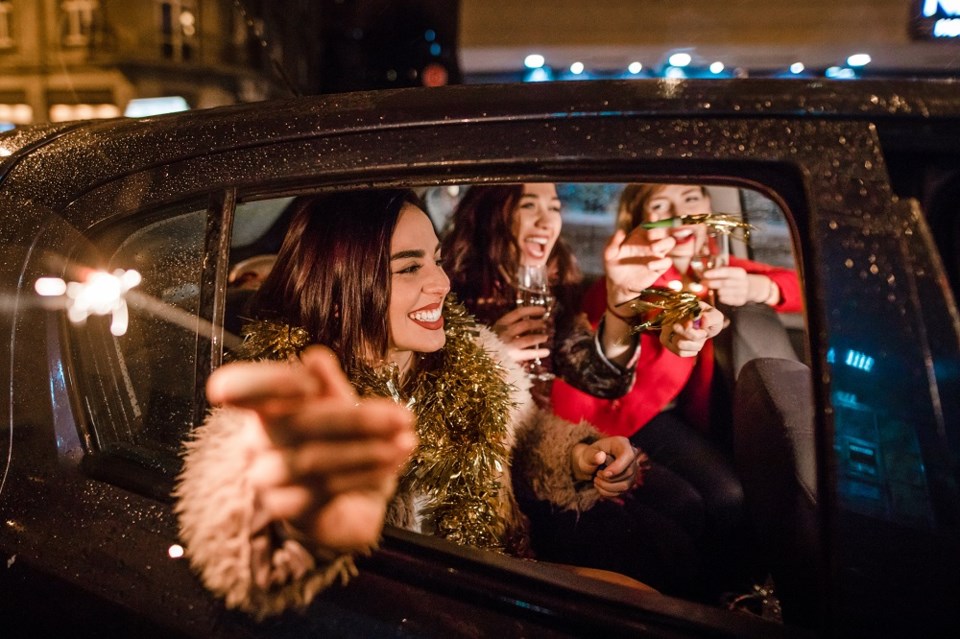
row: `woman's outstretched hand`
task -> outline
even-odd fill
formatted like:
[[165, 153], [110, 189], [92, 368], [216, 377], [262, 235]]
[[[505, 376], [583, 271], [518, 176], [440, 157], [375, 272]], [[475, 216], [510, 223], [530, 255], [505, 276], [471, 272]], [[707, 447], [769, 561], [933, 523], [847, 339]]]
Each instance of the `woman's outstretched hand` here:
[[396, 488], [399, 471], [416, 445], [413, 413], [388, 399], [359, 399], [332, 352], [320, 346], [306, 349], [300, 363], [262, 362], [241, 362], [224, 365], [209, 378], [206, 392], [211, 403], [248, 409], [246, 454], [250, 456], [248, 480], [255, 490], [259, 509], [255, 517], [260, 526], [274, 520], [287, 520], [321, 546], [343, 552], [371, 546], [378, 541], [388, 504]]

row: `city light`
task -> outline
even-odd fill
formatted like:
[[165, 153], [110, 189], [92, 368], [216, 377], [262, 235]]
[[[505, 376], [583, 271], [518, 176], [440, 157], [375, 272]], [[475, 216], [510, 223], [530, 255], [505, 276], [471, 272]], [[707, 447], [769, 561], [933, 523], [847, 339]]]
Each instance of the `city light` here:
[[861, 67], [865, 66], [870, 63], [872, 59], [870, 55], [866, 53], [858, 53], [850, 55], [847, 59], [847, 65], [851, 67]]
[[833, 66], [825, 70], [825, 77], [833, 79], [852, 79], [856, 78], [856, 74], [853, 69], [845, 67]]
[[539, 54], [528, 54], [524, 60], [524, 66], [529, 69], [539, 69], [543, 67], [545, 63], [545, 57]]
[[805, 65], [801, 62], [796, 62], [791, 64], [789, 68], [790, 72], [794, 74], [798, 74], [802, 73], [805, 69]]
[[709, 68], [712, 74], [719, 74], [724, 70], [725, 66], [721, 61], [716, 61], [711, 64]]
[[189, 105], [183, 96], [166, 96], [164, 97], [142, 98], [138, 98], [130, 100], [124, 112], [125, 117], [146, 117], [168, 113], [180, 112], [189, 110]]
[[680, 68], [688, 66], [692, 61], [692, 57], [689, 53], [681, 52], [672, 54], [668, 59], [668, 62], [671, 66]]
[[569, 68], [570, 72], [575, 75], [579, 75], [582, 74], [585, 68], [583, 63], [578, 61], [571, 64]]
[[640, 73], [643, 69], [643, 65], [638, 61], [634, 61], [628, 65], [628, 70], [630, 73], [635, 75]]

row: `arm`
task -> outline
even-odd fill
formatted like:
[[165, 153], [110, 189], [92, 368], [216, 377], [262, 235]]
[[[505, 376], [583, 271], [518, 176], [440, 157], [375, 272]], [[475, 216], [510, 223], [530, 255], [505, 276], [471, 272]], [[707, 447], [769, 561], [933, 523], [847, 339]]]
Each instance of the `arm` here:
[[415, 445], [410, 412], [384, 399], [358, 401], [330, 351], [317, 348], [305, 351], [302, 366], [275, 362], [241, 363], [224, 366], [211, 376], [207, 389], [211, 402], [225, 406], [214, 411], [187, 444], [183, 471], [178, 480], [175, 508], [190, 561], [210, 590], [225, 598], [226, 606], [242, 609], [260, 618], [293, 607], [304, 607], [322, 588], [355, 572], [351, 555], [376, 545], [399, 469]]

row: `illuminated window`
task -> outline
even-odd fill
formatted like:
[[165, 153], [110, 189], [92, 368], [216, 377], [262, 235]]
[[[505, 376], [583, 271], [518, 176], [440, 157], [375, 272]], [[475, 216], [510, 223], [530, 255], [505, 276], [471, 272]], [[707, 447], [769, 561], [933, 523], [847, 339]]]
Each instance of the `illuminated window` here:
[[0, 124], [17, 125], [23, 125], [30, 124], [33, 120], [33, 112], [31, 107], [27, 104], [20, 103], [18, 104], [4, 104], [0, 103]]
[[99, 0], [64, 0], [61, 4], [63, 44], [67, 46], [84, 46], [90, 43], [96, 14], [99, 9]]
[[199, 31], [198, 18], [195, 0], [162, 0], [160, 6], [161, 50], [163, 57], [174, 60], [192, 60], [196, 52]]
[[12, 19], [13, 5], [9, 0], [0, 0], [0, 48], [10, 48], [14, 46]]
[[121, 111], [118, 106], [111, 104], [64, 104], [60, 103], [51, 105], [49, 111], [49, 120], [52, 122], [59, 122], [76, 120], [99, 119], [118, 117], [122, 115]]

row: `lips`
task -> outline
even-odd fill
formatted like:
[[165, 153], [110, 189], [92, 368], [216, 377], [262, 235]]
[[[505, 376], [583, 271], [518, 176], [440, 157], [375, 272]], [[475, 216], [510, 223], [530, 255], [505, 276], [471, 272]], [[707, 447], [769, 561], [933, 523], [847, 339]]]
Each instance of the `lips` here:
[[675, 241], [677, 246], [685, 244], [694, 241], [695, 237], [695, 231], [687, 229], [685, 230], [679, 230], [675, 231], [672, 235]]
[[416, 310], [408, 314], [408, 318], [418, 325], [428, 330], [438, 330], [443, 328], [444, 324], [444, 320], [442, 316], [442, 305], [439, 303], [435, 303]]

